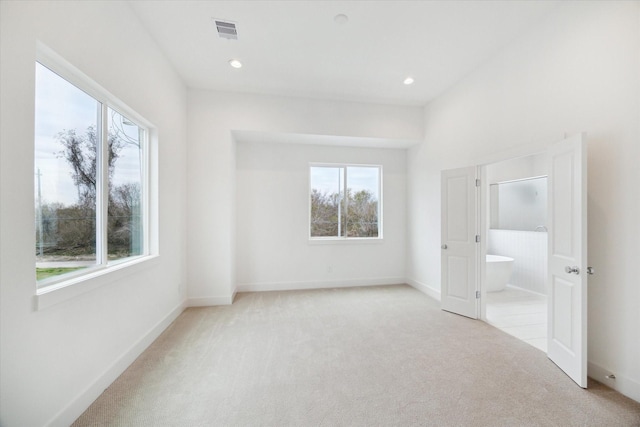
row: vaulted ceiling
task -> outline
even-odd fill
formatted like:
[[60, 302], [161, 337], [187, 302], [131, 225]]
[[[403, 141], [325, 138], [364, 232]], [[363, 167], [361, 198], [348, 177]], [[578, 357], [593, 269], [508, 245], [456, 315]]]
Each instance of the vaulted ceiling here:
[[[443, 92], [542, 19], [558, 5], [558, 1], [224, 1], [167, 1], [129, 0], [144, 25], [189, 87], [194, 88], [405, 105], [424, 105]], [[213, 19], [234, 22], [237, 30], [237, 40], [220, 38]], [[230, 59], [239, 59], [243, 66], [238, 69], [229, 66]], [[415, 80], [410, 86], [403, 83], [408, 76]]]

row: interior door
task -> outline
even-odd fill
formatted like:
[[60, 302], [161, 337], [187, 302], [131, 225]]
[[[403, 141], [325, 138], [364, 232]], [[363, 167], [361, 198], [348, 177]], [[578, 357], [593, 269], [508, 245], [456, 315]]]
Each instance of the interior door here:
[[549, 148], [548, 210], [549, 229], [548, 252], [549, 259], [548, 272], [549, 293], [548, 298], [548, 357], [581, 387], [586, 388], [587, 384], [587, 215], [587, 193], [586, 148], [583, 135], [580, 134], [564, 140]]
[[476, 295], [479, 273], [478, 256], [479, 246], [476, 241], [477, 225], [478, 188], [476, 187], [477, 167], [441, 171], [441, 214], [442, 218], [441, 231], [441, 305], [442, 309], [451, 312], [476, 319], [478, 315], [478, 302]]

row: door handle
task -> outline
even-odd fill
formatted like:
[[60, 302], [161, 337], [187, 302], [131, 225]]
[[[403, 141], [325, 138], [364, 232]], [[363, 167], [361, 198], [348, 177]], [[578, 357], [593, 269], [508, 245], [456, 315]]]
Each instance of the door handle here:
[[591, 275], [595, 274], [595, 269], [592, 267], [587, 267], [587, 274]]
[[566, 266], [565, 268], [565, 272], [569, 274], [573, 274], [571, 273], [578, 275], [580, 274], [580, 271], [578, 267], [576, 266], [570, 267], [572, 266]]
[[444, 245], [441, 245], [441, 249], [445, 249], [444, 250], [448, 249], [448, 246], [446, 244], [442, 244]]

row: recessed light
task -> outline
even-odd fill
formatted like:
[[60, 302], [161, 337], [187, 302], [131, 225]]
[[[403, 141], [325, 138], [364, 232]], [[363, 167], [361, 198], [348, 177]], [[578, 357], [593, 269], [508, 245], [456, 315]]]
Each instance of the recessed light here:
[[334, 20], [337, 24], [342, 25], [347, 23], [349, 19], [347, 15], [343, 14], [339, 14], [334, 17]]
[[229, 59], [229, 64], [234, 68], [240, 68], [242, 67], [242, 63], [239, 60], [235, 59], [231, 59], [230, 61]]
[[406, 85], [410, 85], [414, 83], [414, 79], [411, 77], [407, 77], [404, 81], [403, 83]]

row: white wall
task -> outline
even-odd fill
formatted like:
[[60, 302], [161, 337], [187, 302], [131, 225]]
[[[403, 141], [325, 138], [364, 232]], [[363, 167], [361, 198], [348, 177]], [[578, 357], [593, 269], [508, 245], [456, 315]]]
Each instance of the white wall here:
[[[0, 5], [0, 155], [0, 241], [0, 426], [69, 425], [182, 309], [185, 294], [186, 212], [186, 89], [125, 2], [97, 1], [86, 2], [2, 1]], [[139, 268], [124, 270], [99, 279], [103, 286], [42, 310], [34, 309], [35, 282], [34, 183], [34, 84], [36, 40], [41, 41], [155, 125], [158, 137], [159, 209], [160, 258]]]
[[[406, 149], [379, 149], [254, 142], [238, 142], [236, 146], [237, 172], [236, 176], [237, 228], [236, 274], [239, 291], [311, 288], [356, 285], [404, 283], [405, 267]], [[383, 240], [327, 242], [309, 242], [309, 162], [383, 165]]]
[[[424, 112], [422, 108], [389, 106], [331, 101], [322, 101], [282, 97], [190, 90], [188, 102], [188, 163], [189, 203], [188, 214], [189, 230], [188, 239], [189, 303], [193, 305], [229, 304], [236, 289], [236, 251], [243, 256], [241, 264], [246, 263], [245, 251], [246, 241], [236, 250], [236, 144], [231, 131], [254, 131], [267, 134], [331, 135], [336, 136], [398, 140], [419, 140], [423, 138]], [[288, 281], [326, 281], [326, 265], [325, 272], [316, 276], [287, 274], [277, 275], [267, 269], [254, 270], [251, 277], [241, 277], [254, 283], [280, 283]], [[355, 273], [340, 275], [334, 274], [336, 280], [354, 278]], [[243, 217], [243, 223], [251, 220]]]
[[[440, 169], [478, 163], [498, 152], [520, 153], [539, 150], [568, 133], [587, 131], [590, 154], [589, 171], [590, 261], [598, 273], [589, 280], [589, 355], [591, 372], [614, 372], [618, 378], [616, 387], [640, 401], [640, 323], [640, 293], [634, 269], [640, 249], [640, 198], [634, 197], [640, 177], [640, 125], [640, 8], [637, 3], [585, 2], [565, 4], [534, 30], [424, 109], [201, 91], [187, 91], [125, 2], [104, 1], [80, 2], [0, 1], [0, 425], [68, 425], [182, 308], [188, 265], [188, 296], [194, 304], [230, 303], [237, 282], [258, 283], [326, 281], [326, 269], [306, 276], [290, 271], [277, 275], [262, 263], [248, 273], [236, 271], [236, 251], [241, 266], [246, 264], [245, 251], [248, 240], [236, 234], [236, 173], [242, 174], [243, 156], [237, 164], [233, 130], [396, 139], [424, 139], [424, 143], [410, 151], [407, 161], [407, 273], [413, 284], [439, 291]], [[112, 276], [114, 280], [92, 291], [43, 310], [35, 310], [33, 168], [34, 65], [36, 40], [42, 41], [157, 126], [159, 138], [159, 208], [160, 260], [140, 270]], [[396, 275], [395, 257], [391, 268], [375, 271], [380, 276]], [[355, 278], [345, 269], [336, 280]], [[238, 222], [250, 221], [238, 211]]]
[[487, 165], [486, 170], [486, 178], [488, 185], [505, 181], [516, 180], [546, 175], [548, 174], [546, 156], [543, 152], [535, 155], [520, 157]]
[[[588, 351], [590, 374], [638, 400], [640, 395], [640, 316], [637, 304], [640, 298], [636, 267], [640, 250], [640, 199], [637, 195], [640, 171], [636, 164], [640, 158], [639, 124], [640, 110], [640, 4], [636, 2], [564, 2], [537, 27], [426, 107], [425, 142], [410, 151], [408, 159], [409, 278], [440, 291], [440, 170], [503, 159], [513, 155], [539, 151], [567, 134], [586, 131], [589, 154], [588, 168], [589, 262], [598, 272], [589, 279]], [[604, 372], [614, 372], [617, 378], [613, 383], [604, 379]]]

